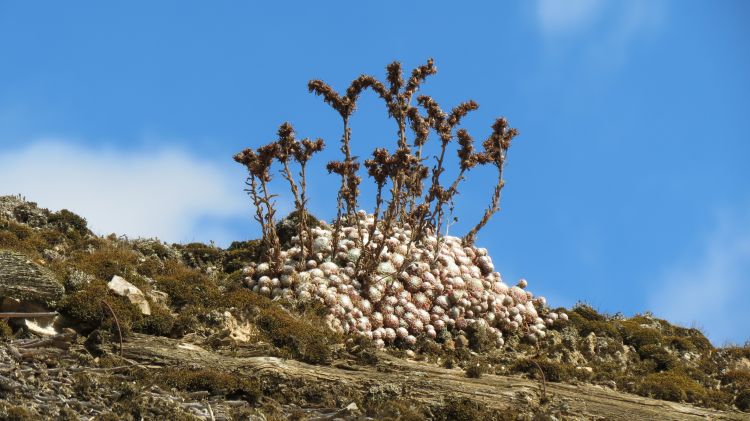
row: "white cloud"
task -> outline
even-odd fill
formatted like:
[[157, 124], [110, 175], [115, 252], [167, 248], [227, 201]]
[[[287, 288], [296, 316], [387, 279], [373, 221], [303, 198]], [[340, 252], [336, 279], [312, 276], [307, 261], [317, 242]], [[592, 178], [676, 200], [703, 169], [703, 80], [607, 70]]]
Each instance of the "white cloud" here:
[[601, 64], [607, 66], [616, 66], [622, 63], [627, 56], [627, 51], [634, 40], [647, 34], [661, 24], [665, 15], [665, 3], [660, 0], [634, 0], [619, 2], [606, 2], [602, 0], [537, 0], [535, 13], [537, 23], [549, 46], [553, 47], [549, 51], [559, 57], [566, 57], [572, 54], [583, 56], [590, 64]]
[[203, 227], [205, 220], [239, 217], [250, 218], [249, 204], [243, 190], [242, 175], [219, 167], [192, 157], [177, 149], [165, 149], [155, 152], [129, 152], [113, 150], [87, 149], [61, 140], [41, 140], [21, 149], [0, 153], [0, 194], [21, 194], [45, 207], [53, 209], [67, 208], [85, 217], [94, 231], [100, 234], [114, 233], [137, 237], [156, 237], [169, 242], [216, 240], [221, 243], [228, 239], [209, 237], [227, 230], [220, 227]]
[[747, 310], [747, 301], [750, 294], [750, 207], [746, 207], [743, 213], [724, 212], [719, 216], [717, 225], [712, 233], [705, 240], [704, 248], [700, 254], [676, 263], [667, 268], [652, 290], [650, 305], [656, 315], [684, 325], [696, 325], [703, 328], [714, 344], [721, 345], [727, 342], [741, 343], [750, 340], [750, 314]]
[[588, 25], [595, 21], [602, 9], [602, 2], [599, 0], [539, 0], [537, 4], [537, 15], [541, 28], [547, 32], [559, 32], [579, 29]]

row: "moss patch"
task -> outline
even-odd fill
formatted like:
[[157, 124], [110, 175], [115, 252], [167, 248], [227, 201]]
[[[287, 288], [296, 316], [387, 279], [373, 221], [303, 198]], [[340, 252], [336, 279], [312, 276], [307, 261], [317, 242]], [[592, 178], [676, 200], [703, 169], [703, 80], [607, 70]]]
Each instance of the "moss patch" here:
[[13, 333], [13, 331], [5, 319], [0, 319], [0, 338], [8, 338], [12, 337]]
[[135, 272], [135, 268], [138, 262], [138, 255], [131, 249], [121, 245], [108, 244], [92, 252], [81, 251], [74, 253], [69, 264], [86, 273], [90, 274], [103, 281], [108, 282], [116, 275], [121, 276], [130, 280], [131, 276], [129, 276]]
[[331, 346], [340, 340], [335, 333], [328, 329], [321, 319], [312, 317], [296, 317], [282, 307], [275, 304], [266, 308], [262, 308], [256, 319], [256, 324], [267, 337], [278, 347], [284, 348], [296, 358], [309, 363], [317, 364], [328, 363], [332, 358]]
[[486, 406], [468, 398], [454, 397], [447, 397], [443, 406], [433, 409], [434, 419], [440, 421], [484, 421], [507, 420], [516, 419], [515, 414], [510, 411], [499, 411], [489, 410]]
[[575, 371], [574, 367], [561, 363], [542, 358], [537, 359], [525, 358], [514, 363], [511, 368], [511, 372], [524, 373], [529, 375], [536, 379], [540, 379], [540, 367], [546, 381], [559, 382], [569, 380], [575, 377]]
[[639, 392], [644, 395], [659, 399], [680, 402], [698, 403], [708, 407], [723, 408], [727, 406], [732, 400], [732, 396], [726, 392], [708, 389], [704, 387], [684, 374], [675, 370], [658, 373], [654, 373], [645, 377], [639, 386]]
[[107, 301], [117, 317], [123, 335], [127, 335], [132, 330], [134, 326], [140, 323], [143, 316], [135, 305], [131, 304], [127, 298], [114, 295], [109, 290], [106, 283], [97, 280], [91, 283], [81, 290], [64, 298], [60, 305], [60, 312], [75, 321], [77, 325], [85, 330], [92, 330], [99, 327], [103, 327], [116, 332], [115, 324], [111, 314], [102, 301]]
[[206, 369], [195, 370], [176, 368], [168, 368], [155, 373], [151, 379], [158, 384], [179, 390], [192, 392], [199, 391], [207, 391], [213, 395], [219, 395], [229, 399], [242, 399], [252, 403], [256, 402], [261, 395], [261, 389], [257, 382], [249, 378], [247, 374], [233, 373], [216, 370]]
[[258, 262], [263, 254], [263, 248], [261, 240], [251, 240], [247, 241], [233, 241], [225, 253], [224, 270], [227, 274], [241, 269], [249, 263], [247, 262]]
[[746, 388], [739, 392], [736, 397], [734, 402], [736, 407], [741, 410], [746, 412], [750, 412], [750, 388]]
[[179, 308], [189, 305], [211, 308], [216, 307], [220, 304], [220, 293], [217, 284], [213, 281], [204, 273], [199, 270], [187, 267], [178, 262], [170, 261], [166, 261], [163, 273], [155, 277], [158, 289], [166, 293], [170, 296], [172, 303]]

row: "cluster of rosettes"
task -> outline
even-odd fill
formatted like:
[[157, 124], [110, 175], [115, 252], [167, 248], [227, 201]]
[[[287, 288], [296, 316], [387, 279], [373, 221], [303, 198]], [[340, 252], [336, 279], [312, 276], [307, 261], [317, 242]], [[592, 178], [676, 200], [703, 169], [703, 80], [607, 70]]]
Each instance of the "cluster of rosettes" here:
[[293, 246], [281, 254], [285, 262], [280, 276], [274, 277], [267, 262], [245, 268], [247, 286], [263, 295], [301, 301], [319, 299], [331, 310], [325, 319], [333, 330], [343, 333], [357, 333], [372, 339], [379, 348], [396, 342], [408, 346], [415, 345], [418, 337], [441, 338], [448, 332], [455, 335], [471, 329], [483, 329], [501, 347], [504, 343], [504, 335], [522, 335], [533, 343], [545, 336], [547, 327], [559, 320], [567, 320], [567, 314], [547, 311], [545, 297], [535, 297], [526, 289], [527, 283], [523, 278], [512, 288], [504, 283], [484, 248], [462, 246], [460, 238], [427, 236], [417, 244], [410, 241], [412, 233], [408, 226], [396, 228], [386, 241], [375, 271], [371, 274], [357, 276], [357, 262], [362, 254], [359, 246], [363, 244], [377, 253], [384, 235], [376, 229], [371, 242], [368, 234], [375, 219], [361, 210], [357, 215], [357, 223], [340, 228], [335, 258], [330, 262], [333, 232], [329, 227], [313, 228], [313, 259], [301, 262], [300, 237], [292, 238]]

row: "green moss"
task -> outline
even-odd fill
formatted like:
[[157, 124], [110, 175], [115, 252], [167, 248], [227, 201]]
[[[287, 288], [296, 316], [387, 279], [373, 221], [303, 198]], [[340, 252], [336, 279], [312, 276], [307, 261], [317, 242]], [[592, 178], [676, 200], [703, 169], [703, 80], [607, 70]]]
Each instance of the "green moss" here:
[[483, 374], [489, 373], [489, 367], [488, 363], [484, 360], [480, 358], [476, 358], [466, 363], [465, 370], [465, 375], [470, 378], [481, 378]]
[[70, 232], [78, 234], [80, 236], [86, 235], [88, 231], [87, 223], [86, 219], [66, 209], [63, 209], [50, 215], [47, 222], [57, 227], [61, 232]]
[[247, 374], [233, 373], [209, 369], [194, 370], [175, 368], [167, 368], [154, 374], [153, 381], [162, 385], [180, 390], [192, 392], [199, 391], [207, 391], [213, 395], [219, 395], [229, 399], [243, 399], [252, 403], [256, 402], [262, 393], [259, 384], [250, 378]]
[[74, 253], [70, 262], [71, 265], [86, 273], [90, 274], [105, 282], [110, 281], [112, 277], [116, 275], [128, 278], [130, 274], [135, 273], [135, 268], [138, 263], [138, 255], [133, 250], [122, 245], [116, 245], [108, 244], [92, 252], [81, 251]]
[[425, 421], [429, 419], [425, 414], [425, 409], [412, 400], [400, 399], [390, 399], [385, 402], [370, 403], [366, 404], [365, 408], [367, 416], [378, 420], [389, 421]]
[[261, 309], [255, 321], [260, 330], [270, 339], [275, 346], [286, 349], [292, 356], [303, 361], [315, 364], [329, 363], [332, 357], [331, 346], [339, 340], [336, 334], [327, 328], [323, 320], [307, 313], [301, 317], [296, 317], [279, 305], [272, 305]]
[[[224, 298], [225, 306], [229, 308], [232, 307], [242, 311], [240, 312], [254, 311], [276, 305], [272, 300], [259, 294], [253, 292], [246, 288], [238, 288], [227, 293]], [[300, 307], [300, 313], [304, 313], [317, 314], [312, 311], [308, 311], [308, 307]]]
[[732, 385], [738, 387], [746, 387], [750, 388], [750, 370], [736, 370], [730, 370], [724, 373], [721, 377], [722, 384], [727, 385]]
[[[300, 219], [299, 212], [295, 210], [288, 215], [276, 224], [276, 229], [279, 240], [282, 245], [282, 247], [287, 248], [291, 246], [291, 240], [293, 236], [297, 236], [299, 233], [299, 227]], [[306, 215], [306, 223], [309, 228], [320, 227], [320, 221], [314, 216], [308, 212]]]
[[715, 348], [707, 338], [701, 332], [696, 329], [691, 329], [691, 336], [686, 337], [691, 343], [694, 349], [702, 353], [713, 351]]
[[656, 344], [650, 344], [642, 346], [638, 349], [638, 353], [642, 360], [652, 360], [656, 366], [656, 371], [665, 371], [677, 367], [679, 364], [679, 360], [660, 345]]
[[38, 256], [44, 249], [52, 247], [40, 236], [37, 230], [34, 230], [25, 225], [12, 221], [2, 221], [0, 224], [0, 249], [6, 249]]
[[195, 267], [214, 266], [221, 266], [224, 257], [221, 249], [212, 245], [208, 245], [201, 243], [190, 243], [183, 246], [178, 246], [181, 250], [183, 254], [183, 259], [187, 264]]
[[739, 409], [746, 412], [750, 412], [750, 387], [742, 390], [737, 394], [734, 402], [735, 406]]
[[174, 322], [172, 330], [172, 335], [180, 337], [188, 333], [196, 331], [200, 324], [200, 317], [207, 312], [203, 306], [188, 305], [181, 308], [175, 321]]
[[227, 273], [231, 273], [241, 269], [249, 264], [249, 262], [258, 262], [263, 254], [263, 248], [261, 240], [251, 240], [247, 241], [233, 241], [225, 253], [224, 270]]
[[142, 317], [134, 327], [135, 330], [146, 333], [162, 336], [169, 336], [171, 333], [175, 324], [176, 319], [167, 308], [161, 305], [151, 304], [151, 315]]
[[606, 321], [607, 317], [599, 313], [589, 305], [583, 303], [579, 303], [571, 310], [576, 314], [586, 320], [591, 321]]
[[91, 329], [102, 327], [116, 331], [114, 320], [108, 309], [101, 301], [106, 301], [115, 313], [123, 335], [127, 335], [132, 329], [134, 325], [140, 324], [143, 316], [135, 305], [131, 304], [127, 298], [114, 295], [109, 290], [106, 283], [97, 280], [91, 283], [81, 290], [64, 298], [60, 304], [60, 312], [75, 321], [81, 326]]
[[182, 307], [188, 305], [212, 308], [216, 307], [220, 302], [220, 295], [218, 287], [207, 275], [196, 269], [190, 268], [177, 262], [166, 261], [163, 273], [155, 277], [158, 289], [166, 293], [170, 296], [172, 303], [178, 307]]
[[726, 354], [731, 358], [736, 359], [745, 358], [750, 359], [750, 341], [743, 346], [729, 346], [723, 349]]
[[379, 353], [373, 341], [363, 336], [357, 335], [347, 341], [347, 351], [355, 357], [358, 362], [369, 365], [376, 365], [380, 360]]
[[575, 377], [575, 370], [573, 366], [543, 358], [536, 359], [526, 358], [517, 361], [511, 365], [511, 371], [517, 373], [524, 373], [529, 375], [536, 379], [542, 380], [539, 373], [540, 367], [546, 381], [557, 382], [566, 381]]
[[10, 405], [4, 402], [0, 408], [0, 417], [2, 420], [13, 421], [33, 421], [39, 419], [37, 414], [32, 410], [30, 410], [23, 406]]
[[572, 311], [568, 312], [570, 323], [578, 332], [580, 336], [584, 337], [592, 333], [598, 336], [620, 339], [620, 332], [615, 322], [609, 320], [604, 316], [598, 313], [590, 307], [583, 304], [578, 304]]
[[654, 373], [649, 375], [644, 378], [639, 387], [639, 393], [653, 398], [679, 402], [698, 402], [704, 399], [706, 395], [705, 389], [698, 383], [681, 373], [673, 371], [665, 371], [667, 372]]
[[12, 337], [13, 333], [13, 331], [5, 319], [0, 319], [0, 338], [4, 338], [3, 339]]
[[661, 344], [664, 340], [662, 334], [656, 329], [642, 325], [642, 321], [637, 318], [634, 318], [622, 321], [620, 324], [623, 340], [625, 344], [634, 346], [637, 350], [644, 346], [648, 345]]
[[496, 342], [488, 332], [484, 326], [478, 326], [472, 325], [467, 330], [467, 334], [469, 341], [469, 345], [472, 350], [482, 353], [496, 348]]
[[511, 419], [515, 419], [516, 414], [509, 411], [498, 411], [490, 409], [485, 405], [468, 398], [458, 397], [447, 397], [443, 405], [433, 411], [434, 419], [438, 421], [483, 421]]
[[684, 337], [678, 336], [668, 336], [664, 338], [666, 344], [670, 347], [679, 351], [692, 351], [697, 350], [691, 338]]

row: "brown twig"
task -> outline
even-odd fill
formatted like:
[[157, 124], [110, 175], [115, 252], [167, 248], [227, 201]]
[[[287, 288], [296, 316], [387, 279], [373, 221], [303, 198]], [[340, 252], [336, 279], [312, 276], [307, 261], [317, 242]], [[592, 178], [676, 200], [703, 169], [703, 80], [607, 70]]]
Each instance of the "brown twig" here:
[[537, 352], [535, 356], [531, 360], [535, 365], [539, 371], [541, 376], [542, 384], [542, 394], [541, 403], [547, 403], [546, 384], [546, 378], [543, 370], [540, 364], [535, 360], [541, 356], [541, 348], [537, 343]]
[[120, 346], [119, 351], [119, 355], [122, 356], [123, 352], [123, 340], [122, 333], [119, 321], [116, 315], [116, 314], [110, 305], [104, 299], [100, 302], [103, 303], [107, 308], [113, 317], [114, 320], [117, 328], [119, 339], [119, 344]]
[[49, 317], [53, 317], [59, 314], [56, 312], [27, 312], [29, 313], [23, 312], [4, 312], [0, 314], [0, 319], [23, 318], [32, 318]]
[[467, 245], [473, 245], [476, 235], [487, 223], [493, 214], [497, 212], [500, 208], [500, 200], [501, 192], [504, 186], [503, 171], [508, 149], [510, 147], [511, 141], [518, 133], [516, 129], [509, 128], [506, 118], [498, 118], [492, 126], [494, 132], [483, 142], [484, 152], [477, 155], [478, 163], [483, 164], [491, 163], [495, 165], [498, 173], [498, 180], [489, 206], [478, 223], [464, 236], [463, 243]]

